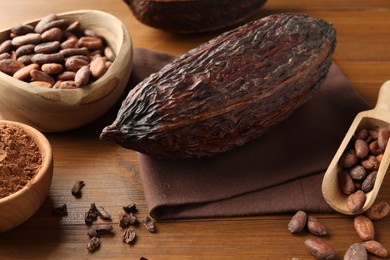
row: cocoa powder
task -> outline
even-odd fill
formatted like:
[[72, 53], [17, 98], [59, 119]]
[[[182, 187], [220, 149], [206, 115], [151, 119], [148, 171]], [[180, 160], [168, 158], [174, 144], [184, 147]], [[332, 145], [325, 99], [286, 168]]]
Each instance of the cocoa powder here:
[[22, 128], [15, 126], [11, 126], [7, 124], [0, 124], [0, 199], [10, 195], [23, 188], [36, 174], [39, 170], [42, 162], [42, 158], [38, 146], [34, 141]]

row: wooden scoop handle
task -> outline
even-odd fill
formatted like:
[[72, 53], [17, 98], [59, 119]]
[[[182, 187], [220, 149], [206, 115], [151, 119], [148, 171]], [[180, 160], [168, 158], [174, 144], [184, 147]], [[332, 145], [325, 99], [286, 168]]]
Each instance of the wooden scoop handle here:
[[380, 110], [389, 111], [390, 113], [390, 80], [389, 80], [384, 83], [383, 84], [380, 89], [376, 106], [375, 105], [375, 110]]

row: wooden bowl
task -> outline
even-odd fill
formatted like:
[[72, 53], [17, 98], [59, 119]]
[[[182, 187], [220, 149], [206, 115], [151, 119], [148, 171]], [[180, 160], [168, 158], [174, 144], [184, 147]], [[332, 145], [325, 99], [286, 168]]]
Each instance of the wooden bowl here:
[[[73, 129], [84, 125], [91, 122], [99, 117], [109, 110], [121, 96], [125, 88], [131, 72], [133, 51], [131, 39], [128, 31], [121, 21], [115, 17], [105, 12], [94, 10], [79, 10], [57, 14], [58, 18], [65, 18], [71, 21], [78, 20], [80, 21], [82, 28], [92, 29], [98, 34], [104, 37], [107, 43], [113, 50], [116, 55], [116, 58], [109, 69], [101, 78], [89, 85], [78, 89], [55, 89], [36, 86], [27, 83], [0, 72], [0, 118], [3, 119], [21, 122], [32, 126], [42, 132], [58, 132]], [[0, 32], [0, 43], [9, 38], [10, 29]], [[28, 24], [35, 25], [40, 19], [27, 23]]]
[[50, 188], [53, 171], [53, 159], [51, 146], [49, 142], [43, 134], [34, 128], [22, 123], [4, 120], [0, 120], [0, 125], [5, 125], [14, 128], [21, 128], [36, 144], [42, 157], [41, 167], [32, 179], [21, 189], [10, 195], [0, 199], [0, 233], [11, 229], [21, 224], [31, 217], [40, 207], [46, 198]]

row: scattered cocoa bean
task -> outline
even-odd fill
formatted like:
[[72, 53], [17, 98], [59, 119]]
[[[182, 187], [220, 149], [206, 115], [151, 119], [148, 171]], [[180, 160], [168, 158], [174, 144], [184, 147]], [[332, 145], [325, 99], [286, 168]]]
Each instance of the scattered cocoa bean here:
[[84, 217], [85, 222], [87, 225], [91, 225], [93, 221], [97, 220], [99, 213], [96, 207], [95, 203], [92, 203], [89, 209], [85, 214], [85, 219]]
[[366, 250], [369, 253], [382, 258], [387, 258], [389, 255], [387, 249], [380, 243], [374, 240], [370, 240], [372, 241], [366, 241], [362, 243], [363, 246]]
[[317, 217], [310, 215], [308, 215], [307, 222], [307, 227], [310, 233], [311, 233], [317, 236], [323, 236], [327, 235], [327, 231], [326, 227], [321, 221], [317, 219]]
[[111, 220], [112, 219], [111, 214], [108, 213], [103, 207], [99, 206], [95, 207], [97, 208], [98, 215], [103, 219], [107, 220]]
[[123, 206], [123, 210], [128, 213], [136, 213], [137, 211], [136, 205], [135, 203], [131, 203], [125, 206]]
[[348, 248], [344, 256], [344, 260], [363, 260], [368, 258], [366, 249], [364, 247], [361, 243], [354, 243]]
[[100, 237], [100, 236], [112, 233], [113, 229], [113, 226], [110, 224], [98, 224], [100, 225], [95, 225], [90, 228], [87, 233], [89, 237]]
[[371, 220], [367, 217], [363, 215], [358, 215], [360, 216], [356, 216], [354, 220], [354, 227], [356, 232], [360, 238], [364, 241], [374, 240], [375, 233], [375, 229], [373, 224]]
[[308, 248], [311, 254], [319, 259], [328, 259], [328, 260], [337, 258], [336, 257], [336, 251], [331, 246], [324, 242], [318, 239], [313, 238], [309, 238], [304, 241], [305, 246]]
[[290, 232], [291, 233], [298, 233], [302, 231], [305, 227], [306, 226], [307, 216], [306, 212], [299, 210], [300, 211], [296, 212], [294, 216], [293, 216], [288, 224], [288, 229]]
[[52, 212], [53, 215], [63, 216], [67, 216], [68, 214], [67, 205], [65, 204], [62, 205], [53, 209]]
[[374, 221], [380, 220], [387, 216], [389, 214], [390, 210], [390, 204], [384, 201], [377, 201], [379, 202], [374, 202], [372, 206], [365, 212], [365, 215], [369, 218]]

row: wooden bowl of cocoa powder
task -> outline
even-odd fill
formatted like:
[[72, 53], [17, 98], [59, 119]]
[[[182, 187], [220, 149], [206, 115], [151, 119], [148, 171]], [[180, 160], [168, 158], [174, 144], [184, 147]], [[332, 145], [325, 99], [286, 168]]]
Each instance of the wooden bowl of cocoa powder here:
[[21, 224], [27, 220], [39, 209], [46, 198], [50, 188], [53, 171], [53, 159], [51, 146], [49, 142], [43, 134], [34, 128], [22, 123], [4, 120], [0, 120], [0, 221], [0, 232], [4, 232], [13, 228]]
[[[42, 132], [58, 132], [73, 129], [88, 124], [103, 115], [118, 101], [125, 89], [131, 72], [133, 50], [129, 32], [122, 22], [114, 16], [105, 12], [96, 10], [78, 10], [57, 14], [49, 14], [36, 20], [16, 25], [0, 32], [0, 119], [16, 121], [30, 125]], [[38, 26], [42, 21], [46, 21], [43, 26]]]

